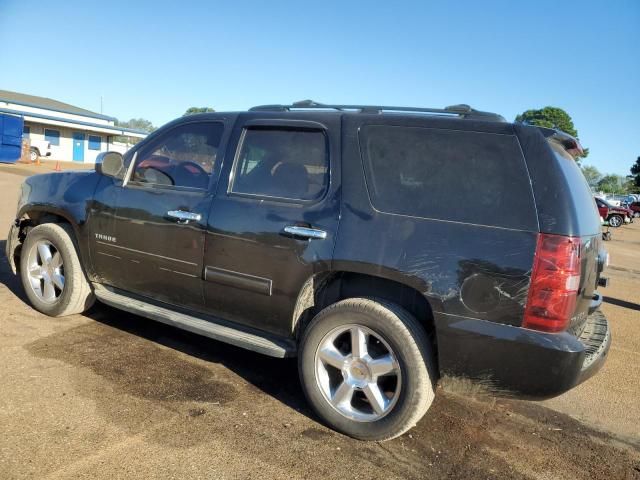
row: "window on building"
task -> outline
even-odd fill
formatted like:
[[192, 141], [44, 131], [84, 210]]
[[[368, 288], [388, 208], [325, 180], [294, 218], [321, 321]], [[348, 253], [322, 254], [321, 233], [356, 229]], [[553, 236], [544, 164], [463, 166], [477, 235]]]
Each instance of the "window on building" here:
[[323, 195], [328, 184], [329, 168], [325, 134], [321, 131], [274, 128], [255, 128], [245, 130], [244, 136], [235, 167], [232, 192], [236, 193], [306, 201], [318, 199]]
[[60, 143], [60, 132], [57, 130], [50, 129], [46, 129], [44, 130], [45, 134], [45, 141], [49, 142], [52, 145], [56, 145], [57, 147]]
[[88, 140], [88, 146], [89, 150], [101, 150], [101, 142], [102, 140], [100, 136], [97, 136], [89, 135]]
[[23, 126], [23, 136], [27, 138], [29, 138], [30, 132], [30, 126], [25, 126], [27, 125]]

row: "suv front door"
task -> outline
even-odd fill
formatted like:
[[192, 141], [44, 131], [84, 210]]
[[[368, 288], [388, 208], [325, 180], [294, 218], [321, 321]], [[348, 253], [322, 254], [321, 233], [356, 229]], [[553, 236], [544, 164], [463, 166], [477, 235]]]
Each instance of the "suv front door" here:
[[209, 217], [205, 249], [205, 279], [204, 286], [206, 309], [215, 315], [237, 323], [282, 335], [290, 335], [296, 300], [305, 282], [318, 272], [329, 270], [339, 218], [339, 187], [340, 117], [323, 118], [322, 122], [303, 120], [259, 120], [249, 115], [241, 115], [235, 126], [227, 157], [234, 160], [225, 165], [221, 182]]
[[151, 139], [136, 150], [124, 181], [106, 178], [101, 181], [95, 197], [96, 219], [92, 224], [93, 261], [95, 270], [103, 282], [120, 289], [178, 306], [203, 308], [202, 279], [205, 226], [212, 199], [212, 189], [219, 173], [218, 151], [221, 146], [225, 128], [222, 122], [193, 121], [175, 126]]

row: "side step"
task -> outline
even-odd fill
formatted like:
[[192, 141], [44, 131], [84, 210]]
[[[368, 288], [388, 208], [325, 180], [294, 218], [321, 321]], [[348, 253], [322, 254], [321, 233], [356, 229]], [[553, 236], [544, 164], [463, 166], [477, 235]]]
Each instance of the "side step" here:
[[108, 287], [98, 284], [93, 284], [95, 294], [98, 300], [113, 307], [197, 334], [273, 357], [284, 358], [295, 354], [295, 348], [291, 342], [273, 340], [256, 334], [243, 331], [218, 323], [214, 320], [206, 320], [159, 306], [119, 293]]

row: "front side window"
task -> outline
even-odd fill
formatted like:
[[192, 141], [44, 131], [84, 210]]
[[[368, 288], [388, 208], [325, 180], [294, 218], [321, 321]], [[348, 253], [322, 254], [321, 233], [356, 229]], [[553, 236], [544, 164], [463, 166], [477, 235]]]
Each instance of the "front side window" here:
[[329, 164], [325, 133], [320, 130], [292, 129], [288, 128], [251, 128], [245, 130], [235, 162], [231, 191], [235, 193], [294, 200], [310, 201], [320, 198], [326, 190], [328, 184]]
[[57, 147], [60, 143], [60, 132], [57, 130], [50, 129], [46, 129], [44, 130], [45, 136], [45, 141], [49, 142], [52, 145], [56, 145]]
[[224, 124], [217, 122], [201, 122], [182, 125], [171, 130], [152, 141], [149, 145], [142, 147], [137, 156], [131, 181], [138, 184], [184, 187], [202, 189], [207, 189], [212, 174], [217, 167], [218, 150], [224, 129]]

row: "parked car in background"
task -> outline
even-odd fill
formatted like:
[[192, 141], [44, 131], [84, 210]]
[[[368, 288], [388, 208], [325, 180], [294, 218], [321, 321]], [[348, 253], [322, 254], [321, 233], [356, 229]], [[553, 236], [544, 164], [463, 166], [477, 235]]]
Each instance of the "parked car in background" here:
[[51, 155], [50, 142], [43, 140], [31, 140], [30, 145], [30, 159], [33, 163], [40, 157], [47, 157]]
[[633, 213], [633, 217], [636, 218], [640, 218], [640, 201], [635, 201], [629, 204], [629, 208]]
[[604, 220], [608, 222], [610, 226], [617, 228], [626, 223], [630, 223], [633, 213], [631, 210], [621, 207], [617, 207], [610, 204], [601, 198], [595, 197], [595, 201], [600, 215]]
[[115, 152], [100, 153], [95, 171], [53, 173], [26, 178], [5, 248], [10, 266], [19, 276], [33, 308], [53, 317], [82, 313], [96, 300], [183, 329], [275, 357], [297, 356], [301, 385], [311, 406], [330, 427], [362, 440], [386, 440], [402, 434], [417, 423], [433, 403], [437, 380], [443, 376], [475, 381], [496, 393], [531, 398], [556, 397], [589, 378], [603, 365], [611, 342], [608, 320], [600, 310], [607, 254], [602, 243], [601, 223], [588, 186], [571, 153], [580, 148], [576, 138], [551, 129], [506, 122], [502, 116], [459, 105], [442, 109], [318, 104], [307, 100], [293, 105], [266, 105], [244, 112], [210, 113], [182, 117], [160, 128], [123, 155]]

